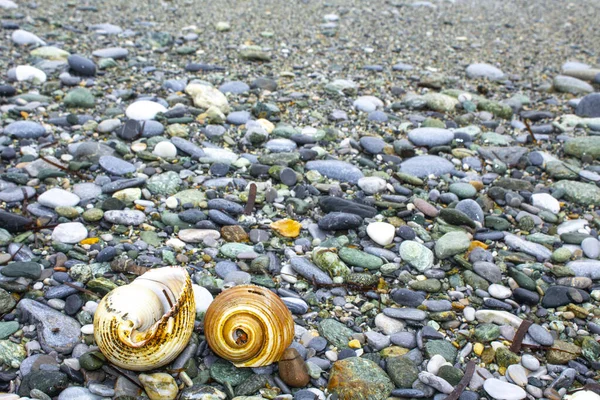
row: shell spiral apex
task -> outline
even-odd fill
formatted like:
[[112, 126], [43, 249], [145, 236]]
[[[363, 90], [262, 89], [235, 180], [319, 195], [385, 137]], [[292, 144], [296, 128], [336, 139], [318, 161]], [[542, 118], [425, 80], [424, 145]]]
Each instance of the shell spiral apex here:
[[265, 366], [278, 361], [292, 341], [294, 336], [294, 323], [291, 313], [280, 298], [268, 289], [253, 285], [241, 285], [226, 290], [217, 296], [206, 312], [204, 321], [206, 339], [211, 349], [220, 357], [233, 362], [236, 367], [254, 367]]
[[100, 350], [110, 362], [122, 368], [139, 371], [154, 369], [170, 363], [186, 346], [192, 334], [196, 312], [194, 294], [190, 277], [186, 270], [180, 267], [165, 267], [151, 270], [140, 276], [129, 284], [114, 289], [101, 300], [94, 315], [94, 337]]

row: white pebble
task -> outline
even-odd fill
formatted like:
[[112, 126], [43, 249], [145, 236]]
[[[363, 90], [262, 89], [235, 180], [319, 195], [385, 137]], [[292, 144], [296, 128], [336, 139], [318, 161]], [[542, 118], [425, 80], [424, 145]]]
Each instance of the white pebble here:
[[162, 158], [175, 158], [177, 154], [177, 148], [171, 142], [167, 141], [162, 141], [157, 144], [154, 148], [152, 153]]
[[394, 238], [395, 234], [395, 230], [394, 226], [388, 223], [382, 222], [373, 222], [368, 225], [366, 230], [369, 237], [376, 243], [382, 246], [385, 246], [391, 244]]
[[498, 379], [493, 378], [491, 379], [487, 379], [484, 383], [484, 390], [493, 398], [499, 400], [520, 400], [526, 398], [527, 394], [522, 388], [513, 384], [506, 382], [504, 382]]
[[24, 65], [20, 65], [15, 68], [15, 76], [18, 82], [27, 81], [31, 81], [39, 83], [44, 83], [47, 78], [45, 73], [41, 70], [32, 66]]
[[147, 120], [154, 119], [157, 114], [166, 112], [168, 110], [163, 106], [156, 102], [146, 100], [142, 100], [132, 103], [126, 110], [126, 116], [131, 119], [138, 120]]
[[438, 354], [432, 356], [430, 360], [428, 361], [427, 366], [427, 371], [432, 374], [437, 375], [441, 366], [448, 364], [449, 364], [445, 359], [444, 357]]
[[524, 354], [521, 359], [521, 364], [526, 368], [531, 371], [535, 371], [539, 369], [540, 367], [540, 363], [538, 359], [534, 356], [529, 354]]
[[94, 328], [93, 324], [86, 324], [81, 327], [81, 330], [82, 334], [90, 335], [93, 334], [94, 330]]
[[207, 312], [206, 311], [213, 300], [212, 294], [205, 288], [199, 285], [193, 284], [194, 297], [196, 306], [196, 312], [198, 313], [203, 312]]
[[472, 307], [468, 306], [463, 309], [463, 314], [465, 318], [466, 321], [471, 322], [475, 320], [475, 314], [476, 310]]

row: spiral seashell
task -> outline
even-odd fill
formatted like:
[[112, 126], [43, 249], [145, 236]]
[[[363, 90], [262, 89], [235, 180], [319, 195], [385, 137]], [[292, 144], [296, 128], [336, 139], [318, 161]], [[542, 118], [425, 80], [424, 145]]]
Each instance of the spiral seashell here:
[[184, 268], [176, 267], [164, 267], [150, 270], [129, 284], [117, 288], [108, 293], [100, 302], [94, 316], [94, 337], [100, 350], [110, 362], [122, 368], [139, 371], [154, 369], [170, 363], [186, 346], [192, 334], [196, 312], [195, 302], [191, 279]]
[[291, 314], [281, 299], [268, 289], [253, 285], [241, 285], [226, 290], [217, 296], [207, 310], [204, 321], [206, 339], [211, 349], [220, 357], [230, 361], [237, 367], [254, 367], [265, 366], [277, 361], [281, 358], [285, 350], [292, 342], [294, 335], [294, 322]]

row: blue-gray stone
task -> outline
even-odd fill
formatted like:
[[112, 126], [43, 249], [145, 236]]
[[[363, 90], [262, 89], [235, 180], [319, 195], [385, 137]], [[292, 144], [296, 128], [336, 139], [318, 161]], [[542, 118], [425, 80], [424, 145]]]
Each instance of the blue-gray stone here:
[[297, 149], [297, 144], [293, 141], [289, 139], [280, 138], [270, 140], [263, 145], [263, 147], [274, 153], [287, 152], [292, 152]]
[[74, 319], [45, 305], [30, 299], [22, 299], [17, 306], [21, 311], [28, 314], [36, 325], [38, 335], [38, 339], [43, 349], [47, 352], [56, 351], [62, 354], [69, 354], [80, 341], [81, 330], [81, 325]]
[[11, 136], [23, 139], [36, 139], [46, 134], [45, 128], [40, 124], [35, 122], [29, 121], [17, 121], [10, 124], [4, 128], [4, 134], [10, 136]]
[[319, 284], [332, 284], [333, 282], [329, 275], [324, 272], [315, 265], [306, 259], [301, 257], [293, 257], [290, 261], [293, 270], [311, 282], [314, 281]]
[[112, 156], [102, 156], [99, 160], [99, 165], [106, 171], [112, 174], [117, 175], [124, 175], [130, 173], [135, 172], [136, 169], [134, 165], [126, 161], [116, 157]]
[[438, 176], [449, 173], [454, 170], [454, 165], [449, 161], [439, 156], [425, 155], [415, 157], [411, 158], [401, 163], [400, 168], [401, 172], [416, 176], [422, 178], [432, 175]]
[[207, 205], [209, 209], [214, 209], [226, 212], [230, 214], [237, 215], [244, 213], [244, 207], [241, 205], [232, 201], [227, 200], [223, 199], [212, 199], [208, 201]]
[[247, 111], [233, 111], [227, 115], [226, 121], [231, 124], [236, 125], [243, 125], [247, 123], [251, 118], [251, 113]]
[[431, 147], [443, 145], [450, 143], [454, 138], [454, 133], [449, 130], [440, 128], [424, 127], [426, 128], [419, 128], [411, 130], [408, 134], [408, 139], [414, 144], [418, 146]]
[[216, 264], [215, 267], [215, 272], [220, 278], [224, 279], [229, 273], [240, 270], [237, 264], [236, 263], [231, 261], [225, 260], [226, 261], [221, 261]]
[[311, 170], [315, 170], [328, 178], [345, 182], [356, 184], [360, 178], [364, 176], [360, 169], [349, 163], [337, 160], [314, 160], [306, 163], [306, 169]]
[[179, 150], [196, 158], [204, 157], [205, 153], [200, 147], [185, 139], [178, 137], [171, 137], [171, 141]]
[[382, 139], [378, 137], [368, 136], [363, 136], [359, 142], [361, 146], [367, 153], [374, 154], [382, 154], [386, 146], [386, 142]]
[[220, 87], [219, 85], [219, 90], [224, 93], [241, 94], [248, 92], [250, 90], [250, 86], [244, 82], [240, 81], [230, 81], [223, 83]]
[[471, 199], [463, 199], [456, 205], [455, 209], [464, 213], [474, 221], [481, 223], [483, 226], [484, 220], [484, 214], [482, 209], [480, 205], [475, 201]]

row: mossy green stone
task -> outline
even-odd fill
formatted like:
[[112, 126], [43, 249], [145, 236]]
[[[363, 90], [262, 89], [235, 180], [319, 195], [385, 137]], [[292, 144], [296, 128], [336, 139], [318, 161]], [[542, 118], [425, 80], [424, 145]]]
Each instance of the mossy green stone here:
[[7, 338], [18, 330], [19, 330], [19, 323], [16, 321], [8, 321], [4, 322], [0, 322], [0, 340], [2, 340], [7, 339]]
[[418, 379], [419, 370], [412, 360], [406, 357], [399, 356], [401, 357], [391, 357], [387, 359], [387, 363], [386, 365], [388, 374], [396, 386], [400, 388], [411, 388], [413, 383]]
[[508, 272], [511, 277], [516, 281], [519, 286], [528, 290], [536, 292], [536, 286], [535, 281], [524, 273], [514, 268], [510, 268]]
[[379, 278], [375, 275], [368, 273], [351, 273], [347, 275], [346, 281], [348, 284], [352, 284], [364, 287], [371, 287], [375, 288], [379, 282]]
[[497, 325], [493, 324], [479, 324], [475, 329], [474, 335], [476, 339], [480, 341], [485, 343], [490, 342], [498, 338], [501, 334], [500, 329]]
[[482, 100], [478, 102], [478, 109], [482, 111], [486, 111], [492, 113], [494, 116], [505, 119], [511, 119], [513, 112], [512, 108], [507, 104], [501, 103], [496, 101], [488, 100]]
[[501, 367], [506, 368], [511, 365], [518, 364], [520, 361], [520, 357], [516, 354], [512, 352], [506, 347], [499, 347], [495, 353], [495, 359], [497, 364]]
[[95, 98], [93, 94], [87, 89], [83, 88], [77, 88], [72, 90], [66, 95], [64, 99], [64, 103], [67, 107], [78, 108], [94, 108], [95, 104]]
[[350, 265], [368, 269], [377, 269], [383, 265], [383, 260], [378, 257], [359, 250], [348, 247], [344, 247], [339, 250], [339, 256], [345, 263]]
[[161, 245], [161, 241], [156, 232], [152, 231], [143, 231], [141, 232], [140, 233], [140, 237], [143, 241], [149, 245], [156, 247], [160, 246]]
[[437, 240], [434, 248], [436, 256], [441, 259], [444, 259], [463, 252], [469, 248], [471, 242], [468, 236], [465, 232], [456, 231], [447, 233], [443, 236]]
[[437, 354], [441, 355], [447, 362], [453, 363], [458, 355], [458, 351], [449, 341], [443, 340], [429, 340], [425, 345], [425, 351], [427, 358], [431, 358], [433, 356]]
[[328, 388], [330, 392], [338, 395], [340, 399], [367, 400], [386, 400], [394, 388], [394, 385], [387, 374], [382, 370], [376, 362], [364, 358], [356, 357], [351, 357], [334, 363], [330, 373]]
[[78, 218], [79, 214], [78, 210], [74, 207], [56, 207], [55, 210], [56, 212], [59, 216], [71, 219]]
[[478, 289], [487, 290], [489, 286], [489, 282], [483, 278], [471, 271], [467, 270], [463, 272], [463, 276], [465, 283], [471, 286], [475, 289]]
[[115, 283], [107, 279], [102, 277], [98, 277], [88, 281], [87, 286], [88, 289], [96, 293], [98, 293], [104, 296], [117, 287]]
[[420, 281], [417, 280], [410, 282], [409, 286], [413, 289], [419, 291], [424, 291], [430, 293], [436, 293], [441, 291], [442, 287], [442, 283], [438, 279], [433, 278]]
[[225, 243], [219, 250], [222, 255], [228, 258], [234, 259], [241, 253], [252, 252], [255, 250], [252, 246], [241, 243]]
[[173, 171], [168, 171], [161, 174], [155, 175], [150, 178], [146, 183], [146, 187], [152, 194], [167, 195], [171, 195], [176, 194], [182, 182], [182, 181], [178, 174]]
[[580, 182], [568, 180], [562, 180], [551, 185], [555, 189], [559, 189], [565, 191], [565, 198], [569, 201], [585, 206], [594, 205], [600, 205], [600, 189], [596, 185]]
[[9, 340], [0, 340], [0, 365], [4, 365], [10, 368], [19, 368], [22, 361], [26, 358], [27, 354], [24, 345], [15, 343]]
[[581, 353], [581, 348], [577, 345], [559, 340], [555, 340], [553, 345], [551, 349], [546, 352], [546, 358], [548, 363], [562, 365], [566, 364], [570, 361], [576, 359]]
[[328, 342], [340, 349], [348, 347], [348, 343], [352, 336], [355, 332], [351, 329], [336, 320], [332, 319], [324, 319], [319, 323], [318, 328], [319, 334], [329, 341]]
[[584, 137], [573, 138], [566, 141], [564, 145], [564, 151], [566, 155], [575, 156], [573, 157], [581, 158], [585, 155], [589, 156], [595, 159], [600, 158], [600, 137], [596, 136], [586, 136]]
[[228, 384], [234, 387], [238, 386], [252, 375], [253, 373], [250, 368], [237, 368], [231, 363], [221, 359], [219, 359], [210, 366], [210, 376], [219, 383], [224, 384]]
[[582, 354], [588, 361], [593, 362], [597, 362], [600, 358], [600, 344], [591, 337], [589, 336], [584, 336], [581, 343], [581, 348]]
[[81, 367], [88, 371], [92, 371], [100, 369], [105, 364], [106, 360], [103, 354], [98, 351], [93, 351], [82, 354], [79, 360]]
[[452, 385], [455, 386], [460, 382], [464, 374], [461, 370], [449, 365], [444, 365], [440, 367], [437, 375], [441, 378], [445, 380]]
[[39, 263], [33, 262], [21, 261], [8, 263], [2, 270], [2, 275], [9, 277], [21, 277], [31, 279], [38, 279], [40, 276], [42, 271], [42, 267]]
[[504, 218], [500, 217], [492, 216], [486, 216], [485, 219], [485, 227], [500, 231], [507, 231], [510, 229], [511, 225], [509, 221]]
[[315, 248], [312, 253], [312, 260], [319, 268], [328, 273], [332, 276], [338, 276], [345, 277], [350, 273], [350, 269], [348, 267], [340, 258], [336, 253], [329, 251], [323, 248]]

